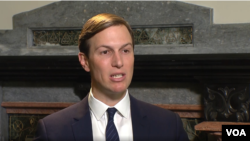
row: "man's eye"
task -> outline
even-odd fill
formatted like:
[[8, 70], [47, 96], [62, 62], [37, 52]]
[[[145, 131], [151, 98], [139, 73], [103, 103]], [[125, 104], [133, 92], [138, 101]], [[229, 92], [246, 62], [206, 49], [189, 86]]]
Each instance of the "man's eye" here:
[[107, 54], [108, 52], [108, 50], [104, 50], [106, 51], [102, 51], [101, 54]]
[[129, 53], [129, 50], [123, 50], [124, 53]]

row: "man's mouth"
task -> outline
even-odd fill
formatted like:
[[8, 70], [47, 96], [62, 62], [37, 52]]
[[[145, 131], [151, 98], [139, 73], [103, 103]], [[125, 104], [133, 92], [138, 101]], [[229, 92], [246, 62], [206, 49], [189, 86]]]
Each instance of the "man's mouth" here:
[[122, 74], [118, 74], [114, 75], [111, 75], [112, 78], [120, 78], [124, 75]]

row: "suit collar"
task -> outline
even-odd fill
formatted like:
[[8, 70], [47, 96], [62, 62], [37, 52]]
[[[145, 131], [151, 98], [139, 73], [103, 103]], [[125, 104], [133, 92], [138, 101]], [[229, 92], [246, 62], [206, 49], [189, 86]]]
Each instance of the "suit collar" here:
[[75, 141], [82, 141], [84, 138], [84, 141], [91, 141], [93, 140], [92, 127], [91, 119], [90, 114], [88, 102], [88, 96], [86, 96], [82, 101], [78, 103], [76, 111], [75, 110], [76, 115], [74, 119], [75, 121], [72, 125], [73, 132], [75, 137]]
[[143, 139], [144, 141], [149, 137], [147, 137], [149, 134], [149, 124], [148, 126], [146, 111], [142, 108], [140, 102], [142, 102], [135, 99], [135, 98], [130, 95], [131, 111], [132, 124], [133, 130], [133, 135], [134, 141], [139, 141]]
[[[78, 103], [80, 105], [77, 105], [76, 115], [74, 119], [75, 121], [72, 125], [72, 127], [76, 141], [82, 141], [82, 139], [86, 140], [87, 141], [93, 141], [92, 125], [89, 108], [88, 101], [88, 94], [82, 101]], [[143, 141], [146, 141], [147, 137], [145, 137], [149, 135], [149, 126], [147, 121], [147, 117], [146, 113], [141, 106], [141, 101], [136, 100], [135, 98], [130, 95], [129, 94], [130, 99], [131, 109], [131, 115], [132, 121], [133, 135], [134, 141], [141, 141], [143, 138]]]
[[[101, 101], [95, 98], [92, 92], [92, 89], [90, 89], [90, 92], [88, 98], [88, 102], [90, 109], [91, 112], [93, 113], [97, 120], [100, 120], [102, 116], [106, 113], [106, 111], [110, 106], [107, 105]], [[125, 95], [117, 104], [112, 107], [115, 107], [117, 109], [118, 113], [122, 115], [123, 117], [128, 118], [129, 115], [130, 117], [130, 101], [129, 97], [128, 90], [127, 90]]]

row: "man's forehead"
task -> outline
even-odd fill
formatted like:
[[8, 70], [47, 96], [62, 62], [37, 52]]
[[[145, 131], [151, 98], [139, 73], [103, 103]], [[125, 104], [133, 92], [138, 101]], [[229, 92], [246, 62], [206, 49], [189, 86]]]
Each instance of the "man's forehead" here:
[[98, 46], [105, 46], [103, 47], [110, 46], [112, 44], [120, 44], [120, 46], [131, 45], [132, 45], [132, 38], [130, 34], [128, 29], [123, 25], [119, 25], [115, 26], [111, 26], [97, 33], [92, 37], [89, 40], [89, 44], [93, 44]]

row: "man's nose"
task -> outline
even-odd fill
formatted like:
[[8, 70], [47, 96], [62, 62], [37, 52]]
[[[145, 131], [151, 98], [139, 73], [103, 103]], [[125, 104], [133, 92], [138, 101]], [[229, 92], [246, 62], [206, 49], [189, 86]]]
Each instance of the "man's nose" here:
[[116, 67], [119, 68], [123, 67], [123, 59], [121, 54], [119, 53], [115, 53], [113, 54], [112, 63], [112, 67]]

